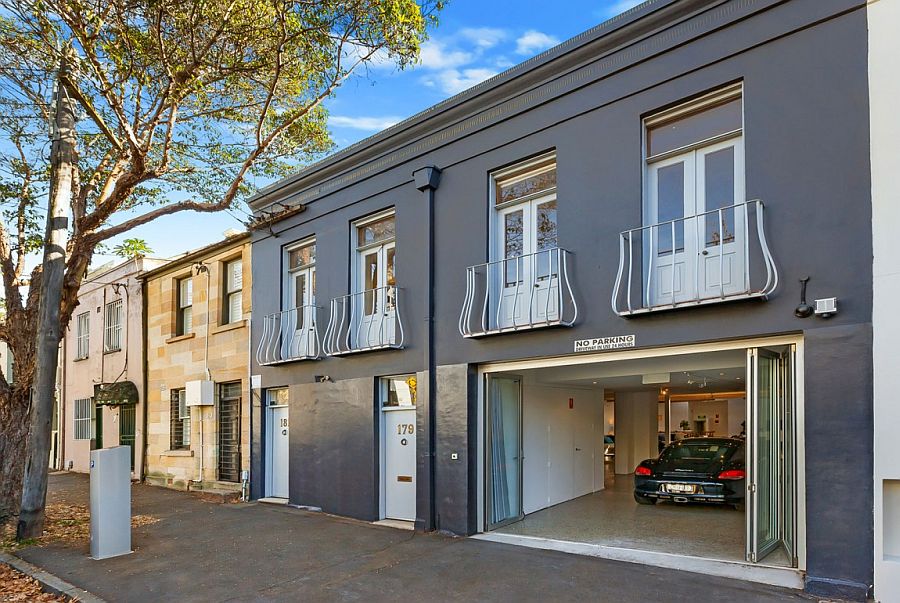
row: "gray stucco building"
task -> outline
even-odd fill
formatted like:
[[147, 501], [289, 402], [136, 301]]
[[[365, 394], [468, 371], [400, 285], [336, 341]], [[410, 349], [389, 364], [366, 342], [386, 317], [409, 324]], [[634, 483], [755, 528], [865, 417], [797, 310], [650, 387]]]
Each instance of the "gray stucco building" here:
[[[652, 0], [264, 190], [251, 203], [259, 224], [253, 235], [252, 493], [365, 520], [410, 521], [417, 528], [567, 550], [805, 588], [816, 593], [864, 598], [873, 581], [873, 270], [868, 7], [861, 0]], [[745, 438], [746, 468], [734, 476], [746, 501], [731, 509], [632, 500], [631, 475], [641, 460], [655, 456], [662, 444], [700, 436]], [[801, 308], [801, 279], [808, 278], [808, 308]], [[679, 501], [678, 491], [660, 488], [661, 498]]]

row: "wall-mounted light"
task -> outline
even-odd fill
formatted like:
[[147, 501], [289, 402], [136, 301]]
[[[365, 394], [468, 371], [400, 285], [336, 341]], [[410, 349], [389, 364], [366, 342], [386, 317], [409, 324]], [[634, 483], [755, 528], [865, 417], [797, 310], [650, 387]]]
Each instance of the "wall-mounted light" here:
[[315, 374], [314, 379], [316, 383], [333, 383], [333, 380], [330, 376], [326, 375], [316, 375]]
[[811, 279], [807, 276], [800, 279], [801, 289], [801, 299], [800, 303], [795, 310], [795, 316], [799, 318], [806, 318], [813, 314], [814, 308], [807, 303], [806, 299], [807, 283]]

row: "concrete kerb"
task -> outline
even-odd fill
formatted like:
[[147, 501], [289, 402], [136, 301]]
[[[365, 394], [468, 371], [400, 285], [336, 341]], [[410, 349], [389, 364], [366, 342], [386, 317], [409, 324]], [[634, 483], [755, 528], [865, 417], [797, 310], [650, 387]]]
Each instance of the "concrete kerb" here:
[[44, 590], [52, 594], [68, 596], [82, 603], [106, 603], [105, 600], [66, 581], [32, 564], [13, 555], [0, 551], [0, 563], [5, 563], [21, 573], [37, 580], [42, 586]]

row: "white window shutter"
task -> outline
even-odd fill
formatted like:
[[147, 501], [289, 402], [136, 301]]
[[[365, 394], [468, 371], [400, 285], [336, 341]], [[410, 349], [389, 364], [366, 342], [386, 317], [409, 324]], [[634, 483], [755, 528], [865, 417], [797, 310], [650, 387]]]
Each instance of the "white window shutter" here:
[[228, 288], [229, 292], [235, 292], [241, 290], [243, 285], [242, 282], [242, 260], [237, 260], [229, 263]]

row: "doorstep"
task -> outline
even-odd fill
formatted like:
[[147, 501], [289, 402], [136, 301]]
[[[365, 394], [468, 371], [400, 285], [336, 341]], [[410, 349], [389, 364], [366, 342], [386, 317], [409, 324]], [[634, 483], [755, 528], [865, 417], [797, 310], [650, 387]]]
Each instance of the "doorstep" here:
[[414, 531], [415, 527], [415, 523], [412, 521], [389, 519], [384, 519], [377, 521], [371, 523], [374, 525], [382, 526], [409, 531]]
[[734, 561], [721, 560], [618, 547], [529, 536], [490, 532], [470, 536], [474, 539], [595, 557], [710, 575], [754, 582], [798, 590], [804, 590], [804, 572], [798, 569]]
[[264, 497], [257, 500], [261, 503], [280, 505], [286, 505], [290, 502], [288, 498], [271, 497]]

